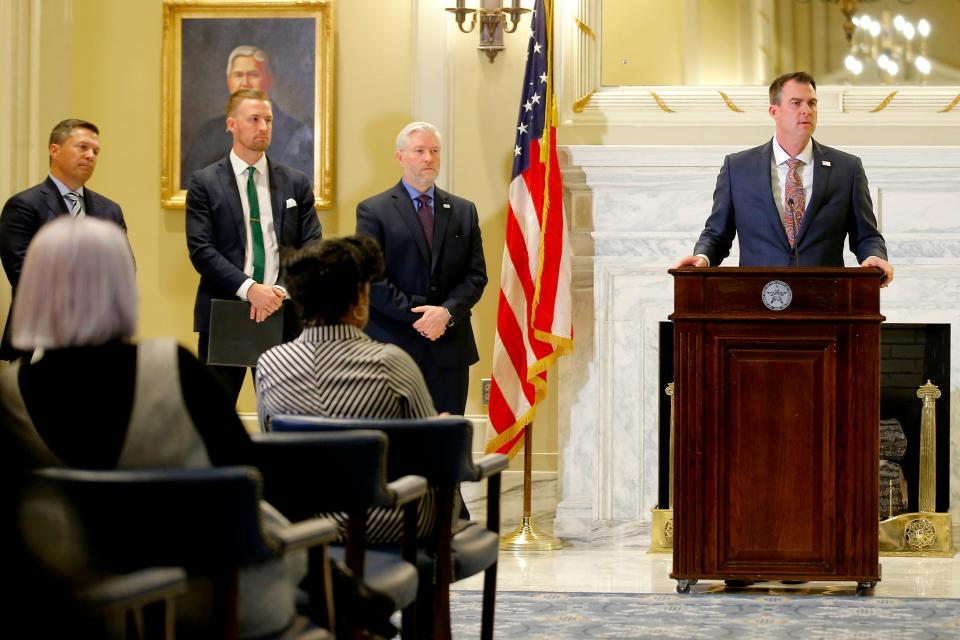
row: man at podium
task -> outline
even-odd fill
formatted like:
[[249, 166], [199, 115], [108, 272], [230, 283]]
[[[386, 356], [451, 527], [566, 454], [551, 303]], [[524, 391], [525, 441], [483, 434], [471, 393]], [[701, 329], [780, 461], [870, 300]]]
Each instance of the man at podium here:
[[770, 104], [769, 112], [775, 123], [775, 135], [771, 141], [757, 147], [727, 156], [717, 180], [712, 210], [691, 256], [681, 259], [675, 266], [718, 266], [728, 255], [735, 236], [739, 236], [740, 266], [778, 267], [795, 266], [844, 266], [843, 247], [845, 239], [861, 265], [875, 267], [884, 273], [881, 288], [892, 283], [894, 270], [888, 261], [885, 242], [877, 226], [864, 170], [860, 158], [820, 144], [812, 138], [817, 122], [817, 100], [815, 79], [806, 72], [794, 72], [777, 77], [769, 87]]

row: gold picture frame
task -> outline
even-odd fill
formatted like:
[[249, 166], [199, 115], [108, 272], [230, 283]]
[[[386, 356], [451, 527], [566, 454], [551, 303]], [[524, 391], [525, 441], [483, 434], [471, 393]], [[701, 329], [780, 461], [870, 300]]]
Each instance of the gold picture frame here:
[[[163, 208], [184, 209], [189, 173], [227, 155], [230, 138], [226, 132], [224, 108], [231, 87], [243, 83], [261, 83], [270, 96], [274, 113], [274, 136], [267, 154], [273, 161], [305, 171], [313, 185], [317, 209], [333, 208], [333, 0], [163, 0], [163, 58], [161, 204]], [[242, 60], [258, 60], [256, 79], [243, 79]]]

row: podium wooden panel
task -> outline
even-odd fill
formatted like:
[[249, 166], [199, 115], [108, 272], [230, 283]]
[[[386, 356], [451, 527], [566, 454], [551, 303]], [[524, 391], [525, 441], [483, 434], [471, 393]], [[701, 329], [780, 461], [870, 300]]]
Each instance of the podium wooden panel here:
[[[673, 573], [681, 593], [699, 579], [738, 580], [856, 580], [860, 592], [879, 581], [878, 536], [879, 383], [880, 352], [879, 272], [872, 269], [826, 269], [687, 268], [671, 270], [675, 283], [674, 342], [675, 408]], [[776, 312], [764, 305], [763, 290], [772, 280], [787, 284], [793, 296], [788, 306]], [[786, 299], [781, 287], [773, 286], [772, 306], [781, 307]]]

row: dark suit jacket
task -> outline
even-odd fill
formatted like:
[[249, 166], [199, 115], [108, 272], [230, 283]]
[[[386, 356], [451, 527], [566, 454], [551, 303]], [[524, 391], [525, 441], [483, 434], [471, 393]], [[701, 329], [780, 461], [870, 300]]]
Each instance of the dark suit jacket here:
[[[277, 163], [303, 172], [311, 183], [314, 170], [313, 127], [298, 120], [280, 109], [276, 103], [271, 101], [273, 115], [272, 138], [269, 150], [269, 157]], [[181, 186], [187, 186], [191, 177], [194, 172], [214, 163], [230, 153], [232, 145], [232, 135], [226, 131], [226, 116], [217, 116], [204, 123], [193, 137], [189, 145], [184, 145], [181, 158]]]
[[[436, 188], [434, 206], [435, 214], [433, 250], [429, 251], [414, 205], [399, 181], [394, 187], [360, 203], [357, 209], [357, 232], [373, 237], [383, 248], [386, 266], [386, 278], [371, 287], [371, 312], [366, 331], [373, 339], [399, 345], [423, 366], [429, 354], [435, 364], [444, 368], [468, 367], [479, 359], [470, 319], [472, 308], [480, 298], [487, 281], [477, 210], [473, 203]], [[441, 338], [432, 342], [420, 335], [411, 325], [421, 316], [409, 310], [423, 304], [444, 306], [451, 312], [454, 323]]]
[[772, 142], [727, 156], [717, 180], [712, 211], [693, 252], [708, 256], [711, 266], [718, 266], [729, 253], [734, 237], [739, 236], [740, 266], [782, 267], [787, 266], [843, 266], [843, 241], [848, 236], [850, 249], [860, 262], [872, 255], [887, 259], [884, 239], [878, 230], [865, 174], [859, 158], [813, 141], [814, 176], [812, 194], [807, 194], [807, 205], [798, 236], [795, 251], [791, 249], [771, 188], [771, 176], [773, 151]]
[[[243, 271], [246, 237], [246, 232], [238, 184], [228, 156], [194, 173], [186, 197], [186, 235], [191, 261], [201, 276], [194, 309], [194, 331], [207, 332], [209, 327], [211, 299], [236, 299], [236, 292], [248, 277]], [[273, 162], [268, 154], [268, 175], [275, 232], [278, 248], [291, 247], [298, 248], [311, 240], [321, 237], [321, 229], [314, 207], [315, 199], [307, 177], [300, 172]], [[297, 206], [287, 208], [286, 203], [292, 197]]]
[[[28, 245], [41, 226], [61, 215], [68, 215], [69, 211], [54, 182], [49, 176], [45, 181], [11, 197], [4, 206], [0, 218], [0, 260], [15, 294]], [[126, 227], [122, 211], [118, 204], [84, 186], [84, 209], [86, 215], [115, 222], [126, 232]], [[17, 357], [18, 352], [14, 351], [8, 341], [8, 334], [10, 317], [9, 314], [0, 349], [0, 359], [11, 359]]]

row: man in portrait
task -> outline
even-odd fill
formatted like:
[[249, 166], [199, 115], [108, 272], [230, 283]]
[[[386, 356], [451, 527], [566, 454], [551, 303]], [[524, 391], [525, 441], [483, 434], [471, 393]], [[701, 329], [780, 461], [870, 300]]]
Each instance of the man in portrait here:
[[[270, 156], [276, 162], [295, 169], [305, 174], [312, 182], [314, 173], [314, 139], [312, 123], [305, 123], [283, 111], [271, 97], [273, 112], [273, 141], [270, 148]], [[233, 143], [231, 134], [225, 129], [223, 116], [215, 116], [202, 124], [192, 139], [183, 141], [181, 156], [181, 185], [187, 185], [193, 172], [221, 159], [229, 152]], [[261, 49], [252, 45], [240, 45], [232, 50], [227, 59], [226, 74], [227, 89], [230, 94], [242, 89], [252, 89], [262, 91], [269, 95], [274, 79], [268, 55]]]

